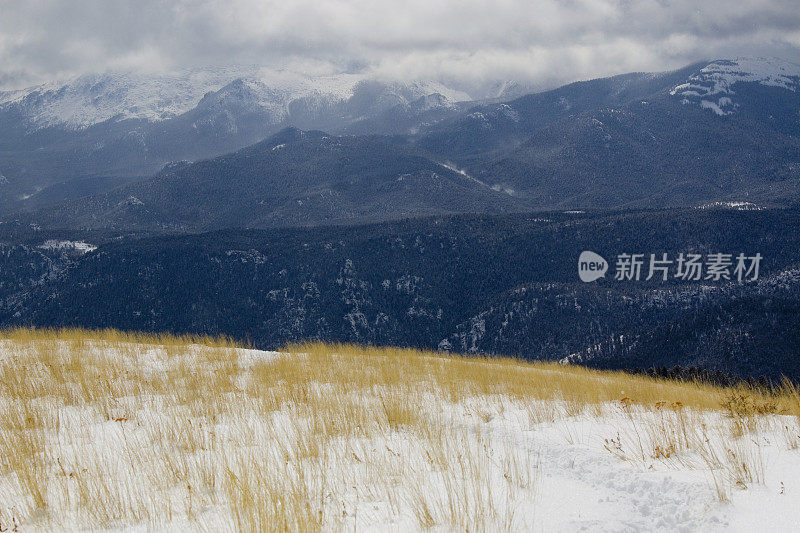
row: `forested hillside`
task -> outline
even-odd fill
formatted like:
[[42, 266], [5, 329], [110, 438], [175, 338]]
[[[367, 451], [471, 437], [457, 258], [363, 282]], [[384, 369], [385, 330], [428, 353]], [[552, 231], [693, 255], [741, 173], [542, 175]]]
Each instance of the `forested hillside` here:
[[[618, 368], [645, 368], [663, 365], [696, 365], [744, 375], [800, 376], [797, 334], [799, 299], [797, 268], [800, 262], [800, 212], [793, 210], [741, 211], [723, 210], [682, 210], [609, 213], [439, 217], [376, 225], [259, 231], [232, 230], [187, 236], [119, 237], [86, 234], [100, 246], [89, 253], [37, 248], [35, 237], [15, 237], [22, 244], [2, 246], [0, 321], [5, 324], [63, 325], [232, 335], [270, 349], [301, 339], [404, 345], [467, 352], [518, 355], [532, 359], [560, 359], [570, 356], [583, 363]], [[612, 273], [589, 285], [577, 279], [577, 256], [587, 248], [612, 261], [618, 254], [741, 253], [763, 255], [759, 279], [751, 282], [700, 280], [615, 280]]]

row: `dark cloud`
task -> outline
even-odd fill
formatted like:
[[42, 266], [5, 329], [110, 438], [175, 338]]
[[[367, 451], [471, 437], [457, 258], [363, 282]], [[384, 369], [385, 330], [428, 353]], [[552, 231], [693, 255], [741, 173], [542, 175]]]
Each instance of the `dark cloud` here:
[[78, 0], [1, 0], [0, 11], [0, 84], [16, 85], [91, 71], [116, 70], [160, 70], [203, 65], [250, 64], [292, 68], [316, 74], [360, 68], [388, 78], [432, 78], [470, 85], [511, 78], [542, 85], [633, 70], [657, 70], [677, 67], [699, 59], [745, 55], [773, 55], [800, 62], [800, 11], [795, 0], [767, 0], [746, 2], [679, 0], [493, 0], [405, 0], [401, 2], [369, 0], [283, 0], [279, 2], [256, 0]]

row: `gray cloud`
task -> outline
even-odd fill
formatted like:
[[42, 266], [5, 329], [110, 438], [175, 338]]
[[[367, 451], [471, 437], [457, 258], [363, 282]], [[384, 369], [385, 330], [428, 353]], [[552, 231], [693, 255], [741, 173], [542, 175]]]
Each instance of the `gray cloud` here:
[[470, 86], [507, 78], [543, 86], [561, 82], [635, 70], [658, 70], [678, 67], [696, 60], [741, 55], [773, 55], [800, 62], [800, 11], [795, 0], [761, 0], [736, 3], [725, 0], [563, 0], [405, 0], [399, 3], [379, 0], [133, 0], [0, 0], [0, 84], [7, 86], [25, 84], [92, 71], [116, 70], [155, 71], [182, 67], [233, 64], [256, 64], [320, 74], [361, 68], [387, 78], [429, 78]]

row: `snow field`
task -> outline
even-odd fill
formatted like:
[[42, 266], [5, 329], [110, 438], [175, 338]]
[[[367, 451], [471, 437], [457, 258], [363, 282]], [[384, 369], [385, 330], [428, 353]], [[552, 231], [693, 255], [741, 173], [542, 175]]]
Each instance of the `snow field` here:
[[639, 530], [795, 530], [800, 522], [800, 451], [800, 397], [792, 388], [772, 397], [755, 391], [671, 383], [574, 367], [503, 360], [435, 356], [417, 351], [317, 345], [290, 346], [287, 353], [262, 352], [225, 345], [132, 342], [87, 332], [85, 340], [70, 334], [10, 335], [0, 345], [0, 526], [24, 530], [120, 529], [127, 530], [424, 530], [624, 531]]

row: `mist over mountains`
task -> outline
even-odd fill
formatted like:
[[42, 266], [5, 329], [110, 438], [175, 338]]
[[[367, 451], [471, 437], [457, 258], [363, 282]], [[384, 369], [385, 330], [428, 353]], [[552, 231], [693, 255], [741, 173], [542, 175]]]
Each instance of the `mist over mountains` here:
[[[178, 214], [181, 203], [206, 213], [223, 212], [214, 199], [226, 198], [227, 206], [250, 214], [233, 224], [247, 227], [380, 219], [367, 207], [384, 205], [389, 198], [396, 208], [379, 209], [387, 219], [424, 214], [565, 208], [690, 207], [716, 202], [748, 201], [762, 207], [795, 205], [800, 174], [799, 66], [773, 59], [740, 59], [700, 63], [669, 73], [624, 75], [573, 84], [503, 102], [472, 104], [461, 101], [469, 96], [436, 83], [384, 83], [348, 75], [324, 79], [280, 78], [269, 84], [263, 79], [239, 77], [193, 103], [204, 85], [222, 79], [216, 71], [156, 83], [104, 77], [4, 96], [0, 117], [4, 130], [0, 168], [4, 177], [1, 207], [5, 212], [34, 211], [31, 222], [55, 227], [212, 229], [226, 226], [200, 214], [200, 222]], [[312, 140], [283, 131], [289, 142], [267, 141], [216, 160], [176, 168], [169, 162], [203, 160], [274, 135], [289, 126], [328, 132]], [[347, 182], [358, 181], [354, 168], [377, 176], [372, 188], [342, 189]], [[424, 184], [414, 188], [424, 199], [394, 191], [405, 174]], [[326, 158], [320, 156], [321, 143], [338, 147]], [[194, 192], [185, 197], [174, 187], [181, 181]], [[244, 201], [245, 196], [260, 196], [258, 209]], [[428, 200], [440, 185], [439, 202]], [[225, 169], [235, 170], [237, 180], [229, 180]], [[279, 154], [271, 151], [279, 143], [287, 148]], [[295, 182], [299, 173], [306, 173], [302, 186]], [[290, 164], [304, 159], [303, 170]], [[430, 180], [419, 177], [424, 168]]]
[[312, 78], [293, 73], [252, 68], [188, 71], [172, 78], [123, 75], [86, 75], [66, 84], [53, 84], [0, 94], [0, 126], [5, 134], [0, 139], [0, 173], [4, 176], [5, 190], [0, 200], [0, 213], [37, 206], [39, 194], [49, 198], [63, 183], [82, 179], [87, 192], [99, 192], [125, 182], [129, 178], [151, 176], [168, 163], [185, 160], [200, 160], [229, 152], [262, 140], [288, 126], [339, 131], [369, 120], [378, 133], [396, 133], [395, 115], [413, 123], [456, 110], [460, 101], [471, 98], [466, 94], [434, 82], [383, 82], [354, 75]]

